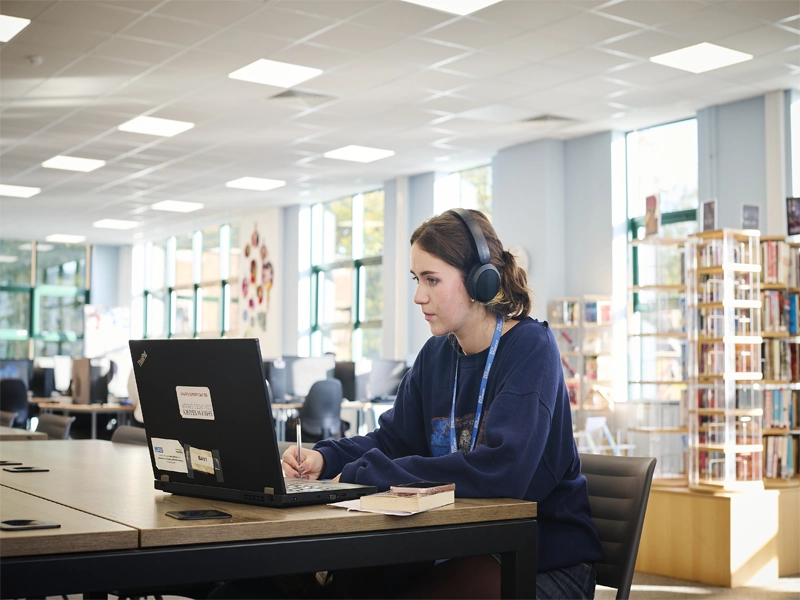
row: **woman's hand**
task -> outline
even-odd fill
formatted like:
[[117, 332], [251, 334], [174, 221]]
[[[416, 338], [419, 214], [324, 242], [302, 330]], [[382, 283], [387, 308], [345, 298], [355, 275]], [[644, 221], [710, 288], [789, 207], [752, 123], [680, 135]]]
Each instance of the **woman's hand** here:
[[286, 450], [282, 456], [282, 464], [284, 475], [290, 478], [317, 479], [320, 477], [325, 465], [324, 458], [320, 452], [308, 449], [302, 449], [302, 461], [298, 465], [297, 454], [297, 446], [293, 445]]

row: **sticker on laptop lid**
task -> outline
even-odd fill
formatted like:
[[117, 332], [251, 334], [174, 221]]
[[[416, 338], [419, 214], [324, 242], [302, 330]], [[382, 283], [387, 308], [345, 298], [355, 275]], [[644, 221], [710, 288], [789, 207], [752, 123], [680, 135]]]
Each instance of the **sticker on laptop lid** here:
[[176, 440], [157, 438], [151, 438], [151, 442], [156, 465], [159, 470], [176, 472], [181, 473], [188, 473], [188, 470], [184, 450], [180, 443]]
[[193, 447], [189, 447], [189, 453], [192, 469], [214, 475], [215, 471], [213, 457], [211, 451], [199, 449]]
[[214, 420], [215, 418], [209, 388], [204, 387], [182, 386], [176, 386], [176, 390], [180, 414], [184, 418], [207, 420]]

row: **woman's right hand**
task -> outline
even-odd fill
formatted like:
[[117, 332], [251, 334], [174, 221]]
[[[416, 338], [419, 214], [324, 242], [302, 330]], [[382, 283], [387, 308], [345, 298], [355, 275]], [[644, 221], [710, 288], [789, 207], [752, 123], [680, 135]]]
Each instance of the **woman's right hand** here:
[[292, 445], [282, 454], [282, 464], [284, 475], [290, 478], [318, 479], [323, 471], [325, 464], [323, 455], [318, 451], [302, 448], [302, 461], [298, 465], [297, 452], [297, 445]]

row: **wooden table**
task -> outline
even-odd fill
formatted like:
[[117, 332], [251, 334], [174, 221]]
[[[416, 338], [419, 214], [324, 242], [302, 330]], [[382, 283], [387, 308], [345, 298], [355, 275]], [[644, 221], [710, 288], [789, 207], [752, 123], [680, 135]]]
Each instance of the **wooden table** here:
[[48, 438], [47, 434], [43, 432], [37, 432], [24, 429], [0, 426], [0, 441], [11, 441], [34, 440], [47, 440]]
[[129, 415], [134, 412], [134, 406], [130, 405], [112, 404], [70, 404], [57, 402], [53, 402], [48, 399], [33, 398], [30, 402], [37, 404], [41, 412], [60, 412], [66, 414], [85, 414], [87, 413], [91, 415], [91, 439], [96, 439], [97, 435], [97, 414], [117, 414], [118, 424], [125, 424]]
[[[147, 448], [92, 440], [4, 443], [3, 458], [49, 467], [49, 473], [16, 474], [0, 471], [0, 484], [138, 530], [140, 547], [134, 551], [90, 552], [79, 555], [20, 556], [3, 560], [2, 597], [23, 597], [163, 586], [172, 584], [189, 585], [210, 581], [371, 566], [490, 553], [501, 553], [503, 594], [507, 597], [535, 597], [536, 504], [512, 499], [458, 499], [454, 505], [406, 518], [346, 511], [326, 505], [280, 509], [237, 504], [167, 494], [153, 489], [153, 475]], [[232, 519], [223, 521], [178, 521], [164, 515], [167, 510], [212, 508], [231, 513]]]

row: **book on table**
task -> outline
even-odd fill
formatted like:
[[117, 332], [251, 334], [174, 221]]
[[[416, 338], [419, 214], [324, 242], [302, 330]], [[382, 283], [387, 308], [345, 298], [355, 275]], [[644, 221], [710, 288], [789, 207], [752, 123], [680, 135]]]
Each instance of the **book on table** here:
[[408, 490], [399, 490], [396, 486], [389, 491], [360, 497], [360, 508], [364, 510], [411, 512], [420, 512], [454, 503], [454, 484], [445, 489], [431, 493], [424, 488], [417, 493], [408, 493]]

